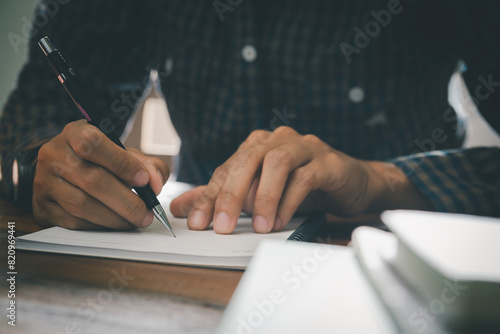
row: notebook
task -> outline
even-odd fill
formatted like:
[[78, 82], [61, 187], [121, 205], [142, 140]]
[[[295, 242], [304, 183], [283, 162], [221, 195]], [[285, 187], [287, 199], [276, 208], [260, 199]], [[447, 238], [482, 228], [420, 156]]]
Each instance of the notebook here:
[[283, 231], [264, 234], [258, 234], [253, 231], [250, 217], [241, 217], [233, 233], [229, 235], [216, 234], [211, 227], [203, 231], [193, 231], [188, 229], [186, 219], [176, 218], [169, 214], [169, 220], [177, 236], [175, 239], [171, 233], [156, 220], [147, 228], [131, 231], [76, 231], [58, 227], [53, 227], [17, 238], [17, 248], [25, 250], [87, 256], [132, 260], [146, 262], [154, 262], [205, 267], [235, 269], [245, 269], [257, 246], [263, 240], [272, 239], [284, 241], [288, 239], [301, 240], [306, 240], [312, 237], [323, 221], [319, 215], [313, 215], [308, 218], [295, 218], [287, 225]]

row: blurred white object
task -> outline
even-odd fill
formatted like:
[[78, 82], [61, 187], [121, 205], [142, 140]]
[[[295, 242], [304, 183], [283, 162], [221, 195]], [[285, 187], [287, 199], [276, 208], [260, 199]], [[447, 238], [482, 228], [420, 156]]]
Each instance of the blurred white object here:
[[491, 326], [500, 327], [500, 263], [498, 257], [500, 253], [500, 219], [459, 214], [397, 210], [382, 213], [382, 220], [396, 236], [398, 240], [397, 252], [390, 263], [391, 267], [416, 291], [434, 315], [451, 325], [458, 328], [482, 326]]
[[466, 118], [466, 134], [463, 146], [465, 148], [484, 146], [500, 146], [500, 137], [492, 127], [487, 122], [480, 113], [477, 107], [473, 101], [462, 77], [457, 71], [451, 78], [448, 91], [449, 97], [448, 99], [450, 104], [455, 110], [459, 116], [459, 118]]
[[363, 272], [352, 249], [347, 247], [294, 242], [278, 243], [266, 240], [261, 243], [237, 288], [221, 320], [216, 333], [271, 333], [301, 333], [342, 333], [393, 334], [398, 332], [387, 311]]
[[164, 155], [176, 156], [179, 152], [181, 141], [174, 128], [170, 118], [165, 100], [161, 97], [151, 96], [145, 102], [143, 112], [140, 147], [143, 152], [147, 154]]

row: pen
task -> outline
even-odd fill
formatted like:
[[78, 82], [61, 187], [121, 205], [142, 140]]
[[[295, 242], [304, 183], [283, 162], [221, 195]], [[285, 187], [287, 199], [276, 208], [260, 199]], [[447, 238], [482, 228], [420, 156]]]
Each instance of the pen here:
[[[59, 50], [54, 47], [46, 35], [37, 43], [40, 47], [45, 55], [46, 59], [56, 74], [59, 80], [66, 90], [80, 111], [89, 123], [97, 127], [111, 140], [117, 145], [125, 150], [125, 148], [117, 136], [112, 130], [111, 120], [107, 118], [101, 118], [102, 115], [96, 106], [76, 79], [76, 74], [63, 57]], [[164, 210], [158, 200], [149, 184], [143, 187], [134, 187], [134, 189], [142, 200], [144, 201], [148, 209], [153, 211], [156, 218], [175, 236]]]

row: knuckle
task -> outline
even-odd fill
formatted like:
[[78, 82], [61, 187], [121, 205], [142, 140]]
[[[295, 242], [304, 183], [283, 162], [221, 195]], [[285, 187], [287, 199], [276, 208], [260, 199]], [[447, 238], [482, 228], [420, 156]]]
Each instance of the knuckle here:
[[101, 137], [103, 134], [97, 127], [89, 124], [87, 125], [86, 123], [86, 126], [82, 129], [81, 133], [87, 137], [87, 138], [92, 139], [97, 137], [101, 138]]
[[249, 164], [255, 162], [257, 159], [257, 150], [254, 148], [250, 148], [246, 150], [239, 153], [238, 152], [237, 158], [233, 162], [231, 167], [236, 166]]
[[37, 164], [40, 165], [44, 165], [48, 162], [50, 161], [50, 149], [47, 143], [43, 145], [42, 145], [39, 150], [37, 160]]
[[204, 209], [205, 208], [212, 203], [213, 203], [217, 195], [217, 192], [209, 187], [207, 187], [200, 195], [195, 201], [194, 206], [196, 208]]
[[292, 128], [288, 126], [278, 126], [273, 132], [276, 134], [296, 134], [297, 132]]
[[132, 163], [128, 160], [121, 157], [120, 158], [114, 159], [113, 160], [113, 165], [112, 169], [116, 175], [122, 177], [120, 178], [125, 178], [125, 177], [129, 172], [133, 170], [133, 168]]
[[81, 133], [85, 138], [88, 141], [94, 143], [98, 143], [103, 139], [104, 135], [97, 127], [89, 125], [83, 129]]
[[132, 198], [124, 203], [125, 206], [124, 211], [126, 217], [136, 217], [135, 222], [139, 223], [143, 220], [141, 219], [145, 216], [141, 213], [145, 213], [146, 207], [144, 203], [138, 196], [134, 196], [134, 198]]
[[248, 142], [253, 143], [259, 142], [265, 139], [266, 139], [269, 134], [269, 132], [264, 130], [255, 130], [251, 132], [247, 139]]
[[258, 201], [261, 206], [269, 206], [269, 204], [273, 204], [279, 202], [280, 198], [281, 197], [277, 196], [271, 192], [267, 191], [262, 191], [264, 192], [259, 193], [256, 199], [256, 201]]
[[337, 152], [329, 150], [322, 158], [325, 163], [325, 165], [332, 166], [339, 166], [339, 164], [343, 161], [342, 156], [340, 156]]
[[81, 176], [81, 182], [82, 186], [80, 186], [84, 189], [95, 189], [99, 187], [102, 183], [104, 171], [100, 168], [92, 168], [89, 170]]
[[91, 151], [92, 147], [90, 142], [86, 140], [86, 138], [80, 135], [76, 135], [71, 137], [70, 136], [69, 143], [71, 147], [78, 157], [84, 157], [89, 155]]
[[207, 194], [204, 192], [196, 199], [194, 204], [193, 207], [199, 209], [203, 209], [207, 208], [213, 201], [213, 198], [208, 194]]
[[78, 216], [82, 213], [86, 211], [85, 209], [87, 205], [88, 196], [82, 191], [77, 191], [72, 194], [72, 195], [65, 198], [65, 206], [70, 214]]
[[71, 134], [76, 130], [78, 123], [76, 122], [71, 122], [67, 124], [64, 127], [62, 132], [65, 134]]
[[[228, 173], [227, 172], [227, 168], [223, 165], [218, 167], [217, 167], [214, 172], [210, 181], [215, 186], [220, 188], [224, 183]], [[211, 190], [211, 189], [210, 185], [203, 193], [204, 193], [209, 190]]]
[[266, 154], [264, 163], [270, 167], [275, 168], [283, 166], [288, 166], [291, 164], [292, 160], [292, 152], [282, 148], [277, 148], [270, 151]]
[[321, 139], [320, 139], [315, 135], [311, 134], [307, 134], [303, 136], [303, 140], [307, 142], [315, 144], [322, 143]]
[[101, 142], [103, 134], [95, 127], [89, 125], [74, 135], [69, 137], [69, 141], [70, 145], [78, 156], [82, 157], [90, 155], [95, 147]]
[[201, 201], [205, 202], [209, 201], [213, 201], [216, 197], [218, 192], [217, 191], [215, 187], [208, 187], [201, 193], [200, 197]]
[[298, 169], [294, 172], [295, 176], [295, 180], [301, 185], [307, 188], [312, 188], [314, 184], [315, 180], [315, 174], [311, 169], [302, 167]]
[[235, 203], [242, 201], [242, 200], [234, 191], [230, 190], [225, 190], [221, 192], [218, 198], [218, 199], [220, 202], [221, 203]]
[[178, 207], [178, 212], [180, 213], [180, 217], [188, 217], [188, 216], [191, 211], [192, 207], [190, 205], [182, 204]]
[[259, 155], [256, 146], [253, 147], [238, 153], [233, 160], [229, 165], [228, 169], [226, 171], [226, 178], [228, 173], [232, 176], [238, 176], [244, 171], [246, 166], [252, 166], [259, 162]]

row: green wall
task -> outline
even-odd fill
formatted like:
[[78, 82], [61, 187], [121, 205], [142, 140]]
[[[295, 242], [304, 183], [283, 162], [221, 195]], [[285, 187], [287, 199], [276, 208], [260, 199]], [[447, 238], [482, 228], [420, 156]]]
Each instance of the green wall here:
[[0, 114], [2, 111], [5, 103], [10, 93], [16, 85], [17, 76], [26, 59], [27, 48], [27, 30], [28, 24], [31, 20], [33, 11], [36, 4], [36, 0], [0, 0], [0, 95]]

